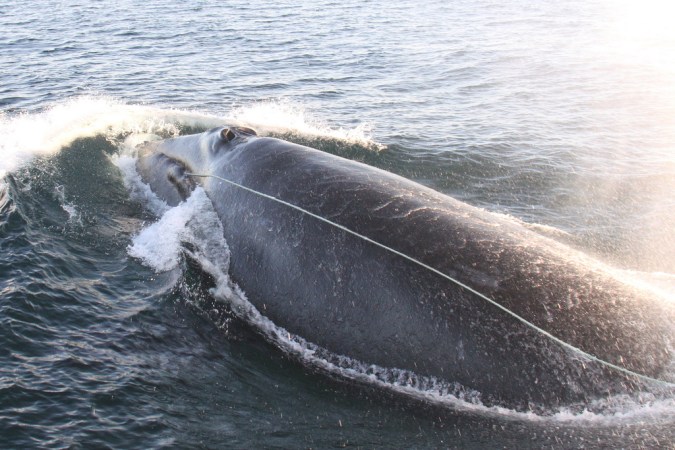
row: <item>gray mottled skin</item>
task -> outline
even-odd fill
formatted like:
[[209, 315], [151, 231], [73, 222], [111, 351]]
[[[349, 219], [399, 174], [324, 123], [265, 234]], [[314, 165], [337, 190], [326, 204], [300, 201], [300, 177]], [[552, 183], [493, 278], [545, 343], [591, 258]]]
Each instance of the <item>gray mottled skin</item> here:
[[230, 276], [244, 289], [250, 301], [276, 324], [331, 351], [385, 367], [408, 369], [478, 390], [487, 404], [504, 404], [522, 409], [534, 404], [557, 406], [644, 388], [643, 381], [597, 363], [557, 343], [479, 297], [413, 263], [304, 214], [212, 178], [192, 178], [183, 173], [214, 174], [291, 203], [343, 225], [429, 265], [466, 284], [571, 345], [601, 359], [649, 377], [664, 378], [672, 359], [674, 306], [618, 281], [599, 263], [578, 252], [526, 229], [517, 221], [480, 210], [385, 171], [277, 139], [257, 137], [251, 130], [232, 128], [224, 138], [222, 129], [149, 144], [141, 151], [137, 169], [158, 195], [174, 205], [186, 197], [197, 182], [203, 186], [223, 223], [231, 254]]

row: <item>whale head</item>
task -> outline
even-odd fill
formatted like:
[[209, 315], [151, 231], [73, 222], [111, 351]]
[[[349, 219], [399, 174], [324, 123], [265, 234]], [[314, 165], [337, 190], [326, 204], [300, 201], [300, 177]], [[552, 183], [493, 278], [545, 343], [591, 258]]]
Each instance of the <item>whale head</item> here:
[[195, 178], [190, 175], [197, 174], [210, 174], [215, 163], [221, 162], [236, 147], [252, 138], [257, 136], [256, 132], [249, 127], [217, 127], [197, 135], [192, 135], [145, 143], [138, 150], [138, 160], [136, 164], [136, 168], [142, 179], [159, 197], [164, 199], [169, 205], [174, 206], [187, 198], [196, 186]]

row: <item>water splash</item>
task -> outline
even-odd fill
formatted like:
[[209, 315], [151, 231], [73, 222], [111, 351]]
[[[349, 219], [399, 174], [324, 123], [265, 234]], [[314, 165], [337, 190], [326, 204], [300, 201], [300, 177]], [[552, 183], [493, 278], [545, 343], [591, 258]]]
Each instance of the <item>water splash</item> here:
[[81, 215], [77, 207], [74, 203], [67, 201], [66, 196], [65, 187], [62, 185], [60, 185], [55, 187], [55, 196], [61, 207], [68, 215], [68, 223], [72, 225], [77, 225], [82, 226], [83, 224]]
[[139, 202], [147, 207], [151, 212], [157, 216], [163, 215], [169, 208], [168, 204], [154, 193], [147, 184], [143, 183], [135, 167], [137, 159], [135, 155], [136, 151], [136, 146], [144, 142], [160, 139], [160, 137], [155, 135], [142, 133], [144, 134], [133, 134], [127, 137], [119, 146], [120, 152], [112, 156], [112, 161], [119, 169], [123, 177], [123, 181], [130, 194], [131, 199]]
[[79, 97], [68, 101], [55, 104], [36, 114], [24, 114], [0, 117], [0, 153], [4, 154], [0, 166], [1, 176], [36, 156], [52, 154], [79, 138], [101, 135], [112, 136], [123, 133], [134, 132], [160, 132], [171, 135], [179, 133], [176, 124], [202, 119], [198, 115], [169, 110], [165, 110], [144, 106], [131, 106], [107, 97]]
[[289, 133], [312, 138], [334, 139], [364, 146], [363, 147], [381, 149], [382, 145], [375, 142], [371, 136], [372, 126], [367, 123], [360, 124], [353, 129], [333, 128], [326, 123], [307, 112], [303, 106], [283, 100], [258, 102], [234, 109], [228, 116], [230, 120], [255, 129], [261, 134], [284, 133]]
[[229, 263], [229, 250], [223, 241], [217, 252], [214, 245], [209, 245], [205, 229], [213, 229], [212, 233], [223, 234], [222, 226], [217, 216], [211, 207], [211, 203], [202, 188], [197, 188], [189, 198], [175, 207], [167, 210], [158, 221], [146, 227], [133, 239], [133, 243], [128, 248], [129, 255], [140, 259], [158, 273], [175, 269], [179, 264], [184, 244], [192, 244], [197, 248], [203, 248], [211, 254], [225, 253], [226, 256], [220, 258], [227, 267]]
[[0, 153], [3, 157], [0, 161], [0, 178], [37, 156], [53, 154], [77, 139], [102, 135], [118, 144], [129, 135], [158, 135], [164, 138], [178, 136], [185, 127], [199, 131], [228, 124], [246, 126], [257, 129], [261, 135], [273, 133], [290, 133], [313, 138], [334, 139], [357, 143], [370, 147], [380, 146], [369, 137], [370, 127], [365, 123], [353, 129], [332, 128], [311, 115], [301, 107], [282, 100], [271, 102], [259, 102], [235, 108], [223, 116], [193, 111], [160, 108], [143, 105], [131, 105], [110, 97], [96, 97], [84, 96], [51, 105], [40, 112], [32, 114], [0, 115]]

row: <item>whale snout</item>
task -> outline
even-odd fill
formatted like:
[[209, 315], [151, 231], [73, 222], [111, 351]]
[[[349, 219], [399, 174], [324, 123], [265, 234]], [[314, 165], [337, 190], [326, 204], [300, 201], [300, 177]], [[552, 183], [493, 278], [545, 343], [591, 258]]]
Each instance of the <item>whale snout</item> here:
[[168, 168], [167, 175], [167, 179], [174, 187], [178, 192], [183, 201], [188, 198], [196, 186], [193, 178], [188, 175], [185, 166], [179, 163], [176, 163]]
[[170, 156], [159, 150], [157, 146], [152, 145], [142, 148], [139, 152], [139, 156], [136, 164], [136, 168], [143, 181], [149, 185], [153, 192], [166, 201], [170, 206], [174, 206], [183, 201], [190, 195], [196, 186], [195, 182], [188, 174], [191, 170], [183, 162]]

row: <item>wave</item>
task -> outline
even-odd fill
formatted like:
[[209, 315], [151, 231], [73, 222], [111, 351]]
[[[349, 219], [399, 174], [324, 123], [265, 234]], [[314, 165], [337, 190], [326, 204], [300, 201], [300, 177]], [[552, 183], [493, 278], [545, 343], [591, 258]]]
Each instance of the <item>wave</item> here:
[[131, 105], [110, 97], [93, 97], [85, 96], [54, 104], [37, 113], [12, 115], [0, 115], [0, 154], [4, 155], [0, 162], [0, 178], [36, 157], [53, 154], [77, 139], [102, 135], [113, 141], [118, 141], [131, 134], [144, 135], [158, 135], [165, 138], [179, 135], [185, 129], [200, 131], [225, 124], [252, 127], [262, 135], [277, 133], [288, 133], [310, 138], [343, 140], [369, 147], [381, 147], [369, 137], [370, 126], [365, 123], [352, 129], [332, 128], [306, 112], [302, 107], [283, 100], [260, 102], [234, 108], [224, 116], [194, 111], [167, 109], [144, 105]]
[[354, 129], [334, 128], [317, 118], [310, 115], [302, 106], [283, 100], [257, 102], [243, 107], [235, 108], [228, 117], [235, 122], [245, 124], [263, 134], [293, 134], [309, 138], [332, 139], [363, 146], [367, 148], [381, 149], [385, 147], [371, 139], [372, 126], [367, 123], [358, 124]]

